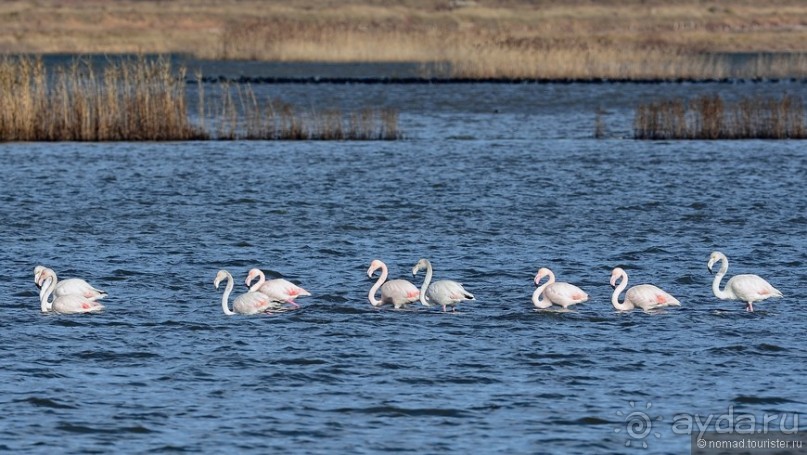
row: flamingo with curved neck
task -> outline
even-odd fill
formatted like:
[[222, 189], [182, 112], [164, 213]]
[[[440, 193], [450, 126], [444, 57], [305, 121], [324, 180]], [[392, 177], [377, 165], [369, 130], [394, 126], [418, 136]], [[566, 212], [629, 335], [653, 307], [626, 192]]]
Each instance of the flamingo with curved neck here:
[[[581, 303], [587, 301], [589, 298], [588, 294], [578, 287], [569, 283], [563, 282], [556, 282], [554, 274], [549, 268], [540, 268], [534, 280], [537, 287], [533, 293], [532, 298], [532, 302], [537, 309], [545, 309], [551, 307], [553, 304], [558, 305], [565, 309], [572, 305]], [[543, 285], [539, 285], [540, 281], [545, 277], [549, 277]]]
[[746, 303], [746, 311], [753, 312], [753, 303], [775, 297], [782, 297], [783, 294], [760, 276], [752, 274], [746, 274], [736, 275], [728, 280], [723, 290], [720, 289], [720, 282], [727, 272], [728, 266], [728, 259], [722, 252], [716, 251], [710, 255], [707, 267], [711, 273], [715, 263], [720, 262], [721, 266], [714, 278], [712, 285], [712, 289], [715, 296], [720, 299], [740, 300]]
[[[278, 279], [266, 280], [264, 272], [256, 268], [252, 268], [248, 274], [245, 283], [249, 288], [249, 292], [261, 292], [277, 302], [287, 302], [293, 306], [298, 309], [299, 305], [294, 301], [295, 298], [308, 296], [312, 295], [308, 291], [284, 279]], [[258, 281], [250, 287], [250, 283], [258, 277]]]
[[[87, 297], [80, 294], [68, 294], [57, 297], [53, 294], [56, 287], [56, 278], [47, 275], [41, 283], [46, 292], [40, 294], [41, 311], [46, 312], [51, 311], [56, 313], [65, 314], [92, 313], [99, 312], [105, 308], [97, 300], [101, 297], [93, 296]], [[50, 297], [52, 293], [54, 296], [53, 302], [48, 302]]]
[[[371, 278], [376, 270], [381, 269], [381, 273], [378, 279], [369, 291], [368, 298], [371, 304], [375, 307], [379, 307], [385, 304], [392, 304], [395, 309], [400, 309], [408, 304], [418, 300], [420, 292], [411, 282], [401, 279], [386, 281], [388, 274], [387, 266], [381, 261], [376, 259], [372, 261], [367, 273], [368, 277]], [[374, 294], [381, 288], [381, 300], [376, 299]]]
[[419, 260], [412, 270], [413, 276], [416, 276], [419, 271], [426, 268], [426, 275], [419, 292], [419, 299], [421, 304], [428, 307], [433, 303], [440, 305], [445, 313], [448, 306], [452, 306], [452, 311], [456, 311], [456, 305], [465, 300], [475, 300], [474, 296], [463, 287], [460, 283], [450, 280], [439, 280], [432, 283], [433, 269], [430, 261], [424, 258]]
[[83, 279], [72, 278], [59, 281], [55, 271], [49, 268], [43, 267], [38, 274], [35, 268], [35, 275], [37, 282], [41, 289], [42, 285], [47, 279], [51, 279], [54, 287], [53, 294], [55, 298], [57, 298], [68, 295], [80, 295], [87, 298], [102, 299], [108, 295], [105, 291], [95, 288]]
[[[627, 287], [628, 281], [628, 274], [621, 268], [618, 267], [613, 269], [610, 281], [611, 286], [615, 288], [610, 301], [616, 310], [623, 311], [633, 310], [636, 306], [646, 311], [656, 309], [667, 306], [679, 306], [680, 302], [668, 293], [653, 285], [648, 284], [644, 284], [633, 286], [626, 292], [624, 302], [620, 303], [618, 299], [622, 291]], [[620, 280], [622, 281], [619, 285], [615, 284]]]
[[213, 284], [217, 290], [222, 280], [227, 279], [227, 284], [222, 297], [221, 303], [223, 312], [227, 315], [242, 314], [253, 314], [262, 313], [270, 309], [276, 309], [280, 307], [272, 301], [271, 298], [260, 292], [248, 292], [237, 296], [233, 303], [233, 310], [230, 310], [228, 304], [230, 293], [233, 291], [234, 283], [232, 275], [227, 270], [220, 270], [217, 274]]

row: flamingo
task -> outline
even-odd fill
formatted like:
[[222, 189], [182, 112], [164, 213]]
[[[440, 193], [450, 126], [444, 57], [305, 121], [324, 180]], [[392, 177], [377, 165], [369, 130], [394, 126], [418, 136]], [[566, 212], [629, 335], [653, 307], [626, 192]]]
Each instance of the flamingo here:
[[[553, 304], [559, 305], [565, 309], [572, 305], [586, 302], [589, 298], [588, 294], [583, 291], [578, 287], [569, 283], [563, 282], [555, 282], [555, 277], [552, 271], [547, 268], [540, 268], [534, 280], [537, 286], [542, 278], [548, 276], [547, 282], [535, 289], [532, 297], [532, 301], [535, 307], [541, 309], [549, 308]], [[543, 295], [544, 299], [539, 298]]]
[[765, 300], [772, 297], [782, 297], [783, 294], [760, 276], [752, 274], [745, 274], [737, 275], [729, 279], [725, 286], [724, 290], [720, 290], [720, 282], [727, 272], [728, 266], [728, 258], [721, 252], [715, 250], [710, 256], [707, 267], [711, 273], [715, 263], [721, 262], [721, 266], [714, 279], [712, 285], [712, 289], [715, 296], [720, 299], [725, 299], [740, 300], [746, 302], [746, 311], [753, 312], [753, 302]]
[[[628, 281], [627, 273], [621, 268], [618, 267], [613, 269], [610, 281], [611, 286], [615, 287], [611, 301], [614, 307], [620, 311], [626, 311], [638, 307], [646, 311], [667, 306], [680, 306], [680, 302], [668, 293], [653, 285], [645, 284], [637, 285], [630, 288], [626, 293], [625, 299], [623, 303], [618, 302], [619, 294], [626, 288]], [[616, 282], [621, 279], [621, 283], [617, 287]]]
[[257, 277], [258, 281], [248, 289], [251, 292], [259, 292], [269, 296], [272, 300], [286, 302], [292, 305], [296, 308], [300, 306], [293, 300], [298, 297], [310, 296], [311, 294], [304, 289], [284, 279], [274, 279], [266, 281], [264, 272], [256, 268], [252, 268], [249, 272], [245, 282], [247, 286]]
[[56, 297], [55, 294], [52, 302], [48, 302], [51, 295], [55, 290], [57, 282], [55, 276], [45, 276], [44, 280], [40, 282], [45, 290], [40, 296], [41, 310], [44, 312], [52, 311], [56, 313], [66, 314], [89, 313], [99, 312], [105, 308], [97, 300], [102, 297], [94, 296], [86, 296], [79, 294], [69, 294]]
[[233, 289], [234, 284], [232, 275], [227, 270], [219, 270], [213, 283], [217, 290], [221, 281], [227, 278], [227, 284], [222, 297], [222, 307], [223, 311], [226, 315], [243, 314], [255, 314], [264, 312], [270, 309], [278, 309], [279, 305], [272, 301], [271, 297], [259, 292], [248, 292], [237, 296], [233, 303], [233, 310], [229, 309], [228, 304], [229, 296]]
[[40, 286], [40, 300], [42, 296], [44, 287], [43, 284], [46, 280], [51, 279], [54, 287], [53, 293], [54, 299], [68, 295], [78, 295], [86, 298], [103, 299], [108, 295], [105, 291], [95, 288], [82, 279], [72, 278], [59, 281], [57, 275], [52, 269], [41, 266], [37, 266], [42, 267], [39, 273], [35, 267], [35, 277], [37, 281], [37, 285]]
[[[372, 261], [367, 273], [370, 278], [377, 269], [381, 268], [381, 274], [376, 282], [371, 288], [368, 295], [369, 301], [374, 307], [378, 307], [384, 304], [392, 304], [396, 310], [410, 303], [417, 301], [420, 293], [416, 287], [411, 282], [401, 279], [385, 281], [388, 275], [388, 270], [386, 265], [381, 261], [376, 259]], [[377, 300], [374, 296], [380, 287], [381, 289], [381, 299]]]
[[428, 307], [433, 303], [441, 305], [444, 313], [447, 306], [452, 306], [452, 311], [456, 311], [456, 305], [460, 302], [466, 300], [475, 300], [474, 296], [463, 288], [462, 284], [455, 281], [447, 280], [439, 280], [431, 283], [433, 272], [432, 266], [429, 260], [421, 258], [413, 268], [412, 273], [415, 277], [419, 271], [426, 268], [426, 275], [419, 292], [419, 297], [421, 304]]

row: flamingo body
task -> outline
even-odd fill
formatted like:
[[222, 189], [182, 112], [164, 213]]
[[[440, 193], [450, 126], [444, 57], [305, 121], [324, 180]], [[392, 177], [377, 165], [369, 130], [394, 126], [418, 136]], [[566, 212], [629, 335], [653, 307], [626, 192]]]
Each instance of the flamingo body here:
[[99, 297], [86, 297], [82, 295], [75, 294], [71, 294], [55, 297], [52, 302], [47, 303], [56, 286], [56, 281], [53, 277], [47, 276], [42, 284], [46, 290], [41, 295], [42, 312], [49, 311], [62, 314], [97, 313], [103, 310], [105, 307], [96, 301]]
[[59, 280], [55, 272], [49, 268], [44, 268], [37, 274], [35, 273], [37, 284], [41, 286], [46, 280], [51, 279], [55, 284], [53, 292], [54, 299], [69, 295], [79, 295], [88, 298], [102, 299], [107, 296], [106, 292], [92, 286], [83, 279], [73, 278], [63, 280]]
[[386, 281], [381, 287], [381, 300], [382, 304], [391, 304], [398, 309], [418, 300], [420, 292], [410, 281], [399, 279]]
[[646, 310], [651, 310], [666, 306], [680, 306], [680, 302], [667, 292], [653, 285], [647, 284], [642, 284], [631, 287], [626, 293], [625, 298], [626, 302], [630, 302], [634, 306]]
[[[401, 279], [386, 281], [388, 274], [387, 266], [381, 260], [373, 260], [367, 272], [368, 277], [372, 277], [374, 272], [380, 268], [381, 274], [376, 282], [369, 291], [368, 298], [371, 304], [375, 307], [379, 307], [385, 304], [389, 304], [393, 305], [395, 309], [399, 309], [409, 304], [418, 300], [420, 292], [411, 282]], [[380, 300], [375, 298], [375, 294], [380, 288], [381, 296]]]
[[418, 263], [412, 269], [413, 276], [417, 274], [419, 270], [426, 269], [426, 276], [420, 290], [420, 301], [422, 305], [429, 306], [436, 304], [442, 307], [443, 312], [447, 312], [447, 307], [451, 306], [452, 310], [456, 310], [456, 305], [465, 300], [475, 300], [474, 295], [464, 289], [463, 285], [455, 281], [449, 280], [439, 280], [431, 283], [433, 271], [430, 261], [426, 259], [420, 259]]
[[720, 290], [720, 282], [727, 272], [728, 266], [728, 259], [723, 253], [715, 251], [711, 255], [707, 267], [711, 272], [715, 262], [721, 262], [721, 266], [714, 279], [712, 287], [714, 293], [717, 298], [722, 299], [740, 300], [746, 303], [746, 311], [753, 312], [753, 303], [775, 297], [781, 297], [784, 295], [764, 279], [757, 275], [751, 274], [745, 274], [737, 275], [729, 279], [724, 289]]
[[[250, 288], [250, 292], [259, 292], [269, 296], [273, 301], [286, 302], [298, 307], [294, 300], [295, 298], [308, 296], [312, 295], [309, 292], [285, 279], [276, 279], [266, 280], [264, 272], [256, 268], [252, 268], [249, 272], [245, 282]], [[258, 282], [250, 286], [250, 284], [257, 276]]]
[[56, 313], [65, 314], [94, 313], [102, 311], [105, 307], [93, 298], [89, 298], [79, 295], [65, 295], [54, 299], [52, 303], [52, 311]]
[[560, 306], [565, 309], [572, 305], [582, 303], [589, 299], [588, 294], [578, 287], [572, 284], [565, 282], [556, 282], [554, 274], [549, 268], [541, 268], [534, 279], [537, 286], [542, 278], [548, 276], [547, 282], [537, 288], [533, 294], [532, 301], [535, 307], [541, 309], [549, 308], [553, 304]]
[[232, 275], [225, 270], [220, 270], [217, 275], [214, 281], [214, 286], [218, 289], [221, 281], [227, 278], [227, 284], [224, 292], [222, 296], [222, 309], [224, 313], [228, 315], [239, 314], [253, 314], [262, 313], [271, 309], [277, 309], [281, 307], [268, 296], [262, 293], [256, 292], [248, 292], [237, 296], [234, 300], [232, 311], [228, 307], [228, 301], [234, 285]]
[[[623, 311], [630, 310], [637, 307], [645, 311], [657, 309], [668, 306], [680, 306], [680, 302], [667, 292], [653, 285], [647, 284], [636, 285], [627, 290], [624, 302], [618, 302], [619, 294], [627, 287], [628, 279], [627, 273], [622, 269], [618, 267], [612, 271], [611, 281], [611, 285], [615, 287], [612, 297], [612, 304], [618, 310]], [[616, 282], [621, 279], [621, 283], [617, 286]]]

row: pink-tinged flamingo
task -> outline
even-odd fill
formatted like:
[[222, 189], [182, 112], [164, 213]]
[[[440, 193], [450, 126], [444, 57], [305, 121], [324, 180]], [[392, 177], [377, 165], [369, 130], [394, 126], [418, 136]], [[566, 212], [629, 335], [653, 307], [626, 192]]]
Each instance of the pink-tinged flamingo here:
[[[52, 269], [41, 266], [36, 266], [35, 273], [36, 284], [40, 287], [40, 300], [43, 302], [42, 297], [46, 288], [43, 283], [50, 279], [53, 288], [52, 292], [55, 299], [69, 295], [77, 295], [95, 300], [103, 299], [108, 295], [105, 291], [95, 288], [82, 279], [72, 278], [59, 281], [56, 273]], [[42, 311], [50, 311], [50, 303], [47, 303], [48, 308]], [[47, 302], [47, 299], [43, 300]]]
[[217, 290], [221, 281], [227, 278], [227, 284], [224, 292], [222, 296], [222, 307], [223, 311], [226, 315], [243, 314], [253, 314], [262, 313], [268, 310], [275, 309], [279, 309], [280, 305], [272, 301], [272, 299], [264, 294], [259, 292], [248, 292], [237, 296], [233, 303], [233, 310], [229, 309], [228, 304], [229, 296], [233, 289], [234, 284], [232, 275], [227, 270], [219, 270], [213, 283]]
[[56, 281], [55, 277], [49, 276], [44, 276], [44, 280], [40, 282], [45, 290], [40, 296], [41, 310], [44, 312], [50, 311], [62, 314], [95, 313], [103, 310], [105, 307], [96, 301], [99, 297], [95, 296], [88, 297], [78, 294], [71, 294], [55, 297], [52, 302], [47, 302], [56, 287]]
[[[411, 282], [401, 279], [390, 280], [385, 282], [388, 275], [388, 270], [386, 265], [381, 261], [376, 259], [372, 261], [367, 273], [368, 277], [372, 278], [373, 274], [377, 269], [381, 268], [381, 274], [376, 282], [371, 288], [368, 295], [369, 301], [375, 308], [386, 304], [392, 304], [395, 309], [400, 309], [408, 304], [418, 300], [420, 292]], [[374, 296], [380, 287], [381, 291], [381, 299], [377, 300]]]
[[439, 280], [432, 283], [433, 269], [429, 260], [421, 258], [413, 268], [412, 273], [415, 277], [419, 271], [426, 268], [426, 275], [423, 283], [421, 286], [419, 299], [421, 304], [428, 307], [433, 303], [442, 306], [443, 312], [446, 312], [447, 306], [452, 306], [452, 311], [456, 311], [456, 305], [462, 301], [467, 300], [475, 300], [474, 295], [465, 290], [461, 283], [450, 280]]
[[782, 297], [783, 294], [760, 276], [752, 274], [745, 274], [737, 275], [729, 279], [723, 291], [720, 288], [720, 282], [727, 272], [728, 266], [728, 258], [721, 252], [715, 250], [710, 256], [707, 267], [711, 273], [715, 263], [721, 262], [721, 266], [714, 279], [712, 285], [712, 289], [715, 296], [720, 299], [725, 299], [740, 300], [746, 303], [746, 311], [753, 312], [753, 302], [761, 301], [773, 297]]
[[[264, 272], [256, 268], [252, 268], [248, 274], [245, 283], [249, 288], [249, 292], [259, 292], [266, 295], [275, 301], [288, 303], [296, 308], [300, 307], [294, 300], [295, 298], [308, 296], [312, 295], [308, 291], [284, 279], [276, 279], [266, 280]], [[256, 277], [259, 280], [253, 285], [249, 286]]]
[[[535, 278], [535, 284], [540, 286], [534, 290], [532, 297], [532, 301], [535, 307], [540, 309], [544, 309], [548, 308], [554, 304], [560, 306], [565, 309], [572, 305], [586, 302], [589, 298], [588, 294], [583, 291], [578, 287], [566, 282], [555, 282], [555, 277], [552, 271], [547, 268], [540, 268]], [[540, 281], [548, 275], [548, 280], [542, 285], [538, 285]], [[541, 299], [542, 295], [545, 298]]]
[[[640, 308], [646, 311], [668, 306], [679, 306], [680, 302], [668, 293], [653, 285], [647, 284], [636, 285], [630, 288], [626, 293], [624, 302], [620, 303], [618, 300], [621, 293], [626, 287], [628, 283], [628, 277], [626, 272], [621, 268], [618, 267], [613, 269], [610, 281], [611, 286], [615, 287], [611, 301], [615, 309], [622, 311], [631, 310], [636, 307]], [[621, 279], [621, 283], [617, 286], [617, 281]]]

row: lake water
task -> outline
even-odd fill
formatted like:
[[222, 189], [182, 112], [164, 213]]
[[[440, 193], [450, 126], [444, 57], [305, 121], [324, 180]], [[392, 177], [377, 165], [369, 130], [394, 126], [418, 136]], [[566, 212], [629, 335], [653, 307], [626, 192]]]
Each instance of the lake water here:
[[[807, 347], [804, 291], [807, 287], [807, 146], [796, 141], [642, 142], [629, 139], [633, 103], [660, 93], [706, 91], [805, 91], [801, 85], [476, 85], [452, 86], [265, 86], [296, 102], [399, 106], [406, 140], [391, 142], [262, 142], [1, 144], [0, 149], [1, 310], [0, 327], [0, 450], [38, 452], [382, 453], [686, 453], [691, 439], [680, 431], [681, 415], [776, 415], [807, 428]], [[432, 259], [436, 279], [460, 280], [478, 299], [461, 305], [457, 315], [417, 306], [401, 311], [372, 309], [366, 294], [374, 281], [365, 274], [372, 259], [384, 259], [393, 278], [411, 278], [411, 268], [421, 256]], [[314, 295], [300, 300], [301, 309], [281, 314], [226, 317], [212, 283], [219, 268], [234, 273], [241, 293], [244, 276], [252, 266], [299, 283]], [[102, 315], [41, 315], [31, 270], [39, 263], [53, 267], [61, 278], [80, 277], [109, 292]], [[712, 250], [723, 250], [731, 262], [728, 275], [757, 272], [783, 292], [786, 298], [760, 303], [748, 314], [741, 303], [715, 299], [706, 262]], [[617, 313], [610, 304], [610, 270], [624, 266], [632, 284], [654, 283], [677, 297], [683, 306], [658, 313]], [[586, 290], [592, 299], [568, 312], [534, 310], [530, 302], [534, 274], [542, 266]], [[604, 110], [608, 139], [593, 139], [594, 111]], [[651, 424], [645, 429], [628, 428], [638, 416]]]

